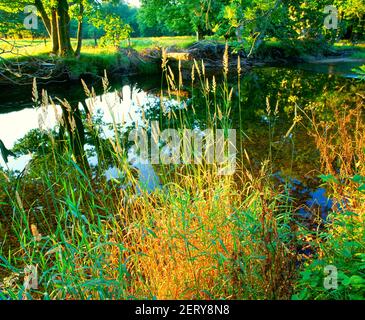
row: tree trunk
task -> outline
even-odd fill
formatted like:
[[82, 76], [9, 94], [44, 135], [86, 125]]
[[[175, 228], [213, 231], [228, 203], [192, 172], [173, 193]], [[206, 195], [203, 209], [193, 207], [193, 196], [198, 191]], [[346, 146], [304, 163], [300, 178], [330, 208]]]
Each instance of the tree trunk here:
[[266, 35], [266, 32], [269, 26], [273, 12], [275, 12], [277, 8], [278, 8], [282, 1], [283, 0], [277, 0], [274, 6], [265, 14], [266, 18], [267, 19], [263, 22], [263, 26], [262, 29], [257, 32], [256, 31], [256, 36], [253, 41], [254, 41], [250, 51], [248, 55], [249, 58], [263, 42]]
[[97, 34], [95, 29], [93, 33], [94, 39], [94, 46], [97, 47], [98, 45], [97, 38]]
[[48, 16], [43, 4], [42, 0], [35, 0], [35, 5], [37, 9], [40, 14], [48, 34], [51, 39], [52, 43], [52, 52], [61, 56], [68, 56], [73, 54], [70, 37], [70, 25], [69, 6], [67, 0], [56, 0], [54, 6], [51, 10], [51, 14], [52, 15]]
[[59, 49], [58, 51], [60, 56], [69, 56], [73, 54], [73, 50], [71, 45], [70, 34], [70, 21], [69, 10], [68, 12], [69, 6], [67, 0], [59, 0], [57, 4], [57, 15], [58, 37]]
[[47, 32], [51, 38], [51, 22], [46, 12], [42, 2], [41, 0], [35, 0], [35, 2], [34, 2], [37, 9], [40, 14], [45, 27]]
[[198, 27], [196, 33], [196, 37], [197, 41], [200, 41], [204, 39], [203, 31], [201, 27]]
[[81, 0], [80, 4], [78, 21], [77, 40], [77, 47], [75, 51], [75, 56], [78, 57], [80, 56], [82, 44], [83, 34], [82, 36], [83, 28], [83, 19], [84, 7], [82, 2]]
[[51, 18], [51, 33], [52, 47], [52, 51], [54, 54], [58, 54], [59, 52], [59, 46], [58, 29], [57, 16], [56, 9], [52, 9]]

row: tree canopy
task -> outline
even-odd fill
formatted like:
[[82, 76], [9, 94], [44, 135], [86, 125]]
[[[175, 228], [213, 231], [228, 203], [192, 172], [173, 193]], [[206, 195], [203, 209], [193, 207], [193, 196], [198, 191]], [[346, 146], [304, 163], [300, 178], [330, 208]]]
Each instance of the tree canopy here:
[[[141, 8], [132, 7], [123, 1], [115, 0], [23, 0], [16, 1], [8, 0], [0, 0], [0, 33], [5, 37], [10, 36], [49, 36], [53, 43], [52, 52], [61, 56], [80, 54], [83, 38], [94, 38], [97, 44], [97, 39], [102, 38], [100, 44], [112, 44], [118, 46], [121, 39], [127, 39], [131, 36], [191, 35], [196, 34], [199, 41], [207, 35], [239, 40], [237, 42], [250, 41], [253, 46], [253, 50], [269, 37], [281, 40], [314, 39], [321, 41], [325, 39], [333, 41], [342, 37], [353, 40], [364, 37], [365, 32], [364, 28], [365, 4], [363, 0], [334, 0], [332, 4], [337, 7], [338, 15], [338, 30], [327, 30], [324, 26], [326, 15], [325, 8], [328, 4], [328, 0], [141, 0]], [[35, 5], [42, 22], [37, 30], [25, 30], [23, 22], [25, 16], [24, 7], [30, 4]], [[74, 49], [71, 45], [71, 37], [77, 38], [77, 43]]]
[[[234, 37], [239, 33], [248, 36], [256, 36], [260, 39], [268, 35], [281, 39], [290, 38], [312, 38], [327, 35], [324, 25], [325, 14], [324, 9], [329, 3], [323, 0], [193, 0], [141, 0], [142, 6], [138, 14], [139, 23], [142, 30], [155, 27], [156, 31], [166, 29], [177, 34], [188, 34], [197, 33], [199, 39], [206, 35], [214, 34], [228, 38]], [[365, 7], [363, 0], [338, 0], [333, 3], [338, 9], [340, 22], [338, 32], [334, 35], [339, 36], [344, 35], [349, 27], [358, 35], [363, 34]]]

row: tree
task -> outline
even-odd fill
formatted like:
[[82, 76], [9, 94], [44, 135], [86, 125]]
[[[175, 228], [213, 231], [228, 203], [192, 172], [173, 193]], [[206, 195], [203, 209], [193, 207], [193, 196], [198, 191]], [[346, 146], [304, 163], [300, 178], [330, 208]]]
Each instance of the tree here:
[[[81, 51], [84, 25], [84, 21], [88, 18], [93, 21], [99, 20], [106, 28], [110, 27], [103, 23], [106, 19], [110, 19], [98, 13], [98, 11], [102, 12], [103, 3], [120, 3], [120, 1], [112, 0], [58, 0], [20, 0], [16, 2], [9, 0], [0, 0], [0, 11], [1, 15], [14, 15], [15, 17], [24, 11], [25, 6], [31, 4], [35, 6], [47, 32], [52, 42], [52, 52], [60, 56], [69, 56], [74, 55], [79, 56]], [[0, 30], [14, 31], [18, 28], [23, 31], [22, 21], [14, 21], [14, 23], [0, 23]], [[71, 44], [71, 19], [77, 20], [77, 42], [75, 50]], [[120, 30], [126, 33], [125, 31], [130, 28], [126, 26]], [[113, 19], [114, 27], [118, 27]], [[123, 26], [123, 23], [120, 19], [119, 21]]]
[[143, 21], [146, 26], [151, 27], [155, 25], [165, 26], [169, 30], [174, 32], [177, 34], [191, 34], [193, 30], [196, 34], [198, 40], [211, 33], [217, 17], [223, 5], [229, 1], [227, 0], [172, 0], [168, 1], [164, 0], [142, 0], [142, 5], [138, 17], [139, 21]]
[[[67, 0], [32, 0], [34, 1], [21, 0], [16, 2], [3, 0], [0, 6], [0, 10], [5, 13], [18, 15], [23, 12], [26, 5], [34, 5], [37, 9], [48, 35], [52, 41], [52, 52], [61, 56], [71, 55], [73, 52], [70, 39], [70, 32], [69, 28], [70, 24], [70, 7]], [[79, 0], [78, 2], [79, 6], [83, 0]]]
[[79, 0], [78, 9], [78, 11], [76, 15], [78, 23], [77, 34], [77, 46], [75, 52], [75, 56], [79, 57], [80, 55], [82, 45], [83, 33], [83, 26], [84, 12], [85, 8], [84, 5], [83, 0]]
[[[24, 30], [23, 21], [22, 17], [20, 17], [18, 13], [19, 9], [19, 4], [14, 2], [10, 2], [5, 0], [0, 0], [0, 31], [4, 38], [19, 34]], [[24, 5], [22, 8], [24, 12]]]
[[101, 39], [102, 46], [103, 45], [110, 43], [118, 48], [122, 39], [129, 39], [132, 31], [131, 27], [127, 24], [124, 24], [120, 17], [115, 14], [111, 14], [113, 15], [108, 15], [104, 21], [100, 24], [104, 27], [105, 34]]
[[315, 1], [283, 1], [287, 9], [287, 14], [289, 18], [289, 22], [288, 27], [291, 27], [292, 31], [290, 35], [291, 38], [302, 39], [323, 39], [325, 31], [324, 25], [325, 15], [324, 10], [329, 1], [323, 0], [317, 0]]
[[120, 41], [125, 39], [129, 39], [134, 30], [131, 24], [132, 24], [137, 28], [135, 19], [137, 14], [136, 9], [131, 7], [120, 1], [109, 1], [111, 2], [104, 3], [94, 11], [89, 20], [97, 29], [103, 29], [104, 33], [100, 40], [102, 45], [106, 45], [110, 43], [113, 45], [118, 47], [120, 45]]
[[218, 36], [224, 36], [226, 39], [234, 37], [239, 33], [239, 38], [244, 38], [250, 42], [252, 46], [251, 53], [255, 51], [267, 37], [274, 37], [279, 40], [290, 42], [301, 40], [308, 42], [314, 41], [325, 44], [330, 41], [335, 41], [344, 33], [344, 29], [349, 29], [350, 37], [354, 34], [358, 36], [364, 34], [364, 24], [365, 4], [363, 0], [338, 0], [333, 3], [338, 9], [341, 22], [338, 30], [327, 30], [324, 25], [326, 14], [324, 9], [329, 3], [325, 0], [230, 0], [229, 3], [222, 6], [213, 30]]
[[341, 33], [347, 38], [353, 41], [355, 37], [364, 39], [365, 35], [365, 2], [362, 0], [335, 0], [334, 4], [338, 9], [339, 17], [340, 21]]
[[133, 30], [131, 36], [140, 36], [139, 30], [139, 26], [137, 20], [138, 9], [125, 3], [122, 1], [110, 1], [112, 2], [103, 3], [100, 9], [101, 12], [101, 16], [106, 17], [109, 15], [112, 15], [120, 17], [121, 21], [126, 24], [130, 26]]
[[231, 0], [229, 3], [222, 7], [218, 17], [218, 21], [213, 30], [218, 35], [223, 36], [227, 39], [237, 35], [237, 30], [240, 32], [239, 37], [250, 38], [252, 43], [252, 47], [251, 54], [260, 45], [275, 23], [283, 18], [282, 11], [282, 0]]

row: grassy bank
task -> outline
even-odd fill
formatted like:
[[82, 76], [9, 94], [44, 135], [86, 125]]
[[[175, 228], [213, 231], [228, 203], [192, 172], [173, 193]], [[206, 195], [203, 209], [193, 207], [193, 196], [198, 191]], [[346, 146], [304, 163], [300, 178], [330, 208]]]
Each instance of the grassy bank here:
[[[365, 300], [365, 173], [364, 169], [365, 159], [364, 142], [365, 123], [363, 110], [365, 99], [361, 92], [354, 92], [343, 96], [334, 97], [328, 110], [332, 116], [331, 121], [327, 122], [317, 116], [313, 118], [313, 135], [316, 141], [317, 147], [321, 154], [322, 169], [324, 173], [321, 177], [329, 192], [335, 201], [332, 212], [325, 221], [319, 222], [317, 230], [312, 231], [312, 243], [316, 254], [314, 258], [306, 263], [297, 286], [299, 292], [295, 297], [301, 299], [340, 299]], [[331, 274], [335, 270], [335, 280], [324, 282], [331, 286], [328, 291], [323, 288], [323, 280]], [[331, 271], [324, 271], [327, 265]]]
[[365, 59], [365, 43], [353, 44], [343, 41], [336, 43], [332, 45], [319, 40], [306, 40], [284, 41], [269, 40], [265, 42], [259, 47], [254, 55], [256, 59], [260, 59], [275, 62], [286, 61], [290, 62], [303, 61], [315, 59], [322, 59], [328, 57], [340, 57], [354, 59]]
[[[180, 37], [159, 37], [137, 38], [132, 38], [130, 42], [132, 48], [139, 52], [148, 49], [156, 47], [170, 47], [174, 46], [179, 49], [183, 49], [188, 47], [195, 42], [195, 38], [190, 36], [182, 36]], [[18, 54], [26, 56], [32, 56], [47, 57], [49, 52], [51, 51], [51, 44], [48, 38], [46, 42], [42, 39], [24, 39], [22, 40], [18, 39], [16, 40], [8, 40], [10, 44], [13, 44], [20, 49], [19, 51], [15, 50], [15, 52], [4, 55], [7, 58], [16, 58]], [[92, 39], [85, 39], [83, 42], [82, 53], [99, 55], [108, 52], [112, 54], [117, 52], [117, 49], [113, 46], [109, 46], [105, 47], [95, 46], [95, 41]], [[123, 40], [120, 44], [120, 48], [128, 48], [128, 40]], [[72, 39], [71, 42], [73, 47], [77, 46], [76, 39]], [[10, 45], [6, 46], [10, 49]]]
[[[121, 41], [119, 48], [112, 46], [101, 47], [95, 45], [94, 39], [84, 39], [81, 54], [79, 58], [74, 57], [60, 58], [50, 54], [51, 50], [51, 44], [49, 40], [37, 39], [9, 40], [1, 43], [5, 50], [12, 51], [1, 55], [1, 58], [5, 59], [6, 63], [13, 63], [18, 64], [29, 63], [31, 70], [27, 72], [37, 74], [39, 69], [45, 69], [46, 76], [43, 77], [49, 80], [55, 80], [55, 78], [76, 79], [83, 77], [92, 76], [99, 77], [104, 75], [105, 69], [109, 75], [113, 75], [114, 73], [127, 75], [136, 74], [157, 74], [161, 72], [159, 59], [161, 55], [160, 48], [173, 47], [177, 50], [185, 49], [194, 43], [194, 37], [186, 36], [179, 37], [165, 37], [133, 38], [130, 42], [131, 46], [128, 46], [128, 40]], [[149, 52], [157, 50], [157, 60], [152, 56]], [[71, 42], [73, 47], [77, 46], [76, 40], [73, 38]], [[53, 65], [53, 71], [49, 72], [50, 65]], [[43, 62], [47, 63], [47, 66], [42, 65]]]
[[343, 41], [335, 44], [335, 48], [336, 50], [348, 52], [351, 58], [358, 59], [365, 59], [365, 43], [361, 43], [354, 45], [351, 44], [345, 41]]
[[[12, 53], [2, 55], [3, 58], [12, 63], [20, 63], [36, 61], [49, 63], [55, 65], [55, 75], [61, 77], [67, 75], [72, 79], [78, 79], [82, 76], [103, 76], [105, 69], [110, 75], [117, 71], [121, 74], [148, 74], [160, 72], [159, 67], [156, 62], [149, 59], [145, 59], [132, 45], [132, 48], [117, 48], [113, 46], [102, 47], [94, 46], [94, 40], [84, 40], [81, 55], [79, 58], [72, 57], [62, 58], [50, 55], [51, 45], [49, 41], [45, 42], [42, 40], [18, 40], [14, 42], [10, 41], [6, 49], [12, 48]], [[141, 51], [153, 42], [147, 42], [141, 38], [135, 48]], [[76, 41], [72, 40], [73, 47], [76, 45]], [[42, 67], [37, 65], [37, 68]]]

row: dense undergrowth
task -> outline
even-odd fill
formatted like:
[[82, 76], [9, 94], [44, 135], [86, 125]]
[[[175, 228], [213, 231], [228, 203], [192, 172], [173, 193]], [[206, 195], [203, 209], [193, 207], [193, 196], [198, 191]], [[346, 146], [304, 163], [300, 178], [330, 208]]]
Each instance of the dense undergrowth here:
[[[365, 177], [364, 165], [365, 161], [365, 149], [364, 96], [362, 92], [348, 94], [343, 97], [332, 97], [329, 109], [331, 121], [320, 119], [313, 114], [313, 133], [315, 137], [317, 146], [321, 153], [322, 170], [325, 174], [321, 176], [334, 201], [333, 212], [322, 222], [324, 230], [312, 233], [317, 240], [314, 245], [316, 249], [315, 258], [306, 265], [302, 273], [302, 277], [298, 284], [299, 292], [295, 297], [302, 299], [365, 299]], [[335, 290], [326, 290], [323, 285], [326, 276], [322, 270], [327, 266], [334, 266], [337, 271], [335, 278]]]

